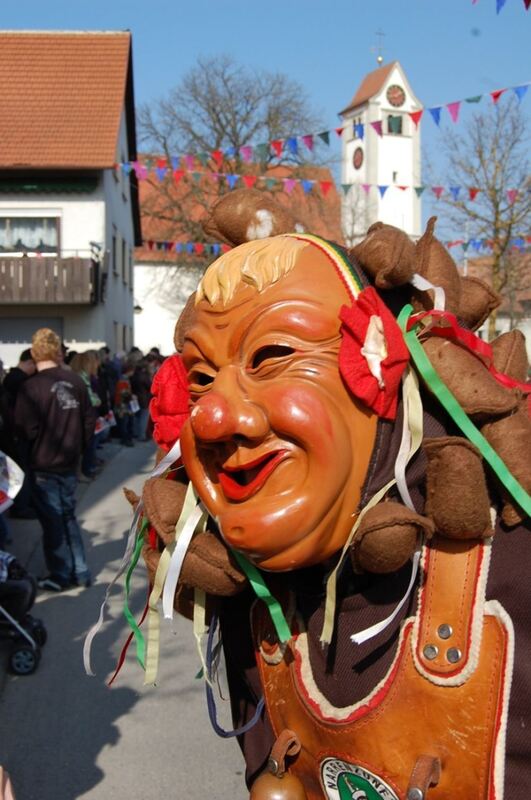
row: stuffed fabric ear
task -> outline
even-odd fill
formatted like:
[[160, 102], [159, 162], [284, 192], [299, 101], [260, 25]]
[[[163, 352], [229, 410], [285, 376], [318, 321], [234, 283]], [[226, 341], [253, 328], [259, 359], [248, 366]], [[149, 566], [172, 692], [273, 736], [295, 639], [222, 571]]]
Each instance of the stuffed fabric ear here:
[[396, 571], [406, 563], [416, 548], [418, 536], [422, 533], [429, 537], [433, 536], [433, 523], [427, 518], [420, 515], [399, 503], [392, 501], [377, 504], [364, 515], [356, 534], [350, 550], [351, 559], [355, 570], [382, 574]]
[[152, 478], [145, 482], [143, 493], [143, 499], [147, 517], [166, 546], [174, 540], [175, 526], [180, 516], [186, 493], [187, 487], [182, 483], [161, 478]]
[[528, 366], [525, 337], [521, 331], [515, 329], [509, 332], [500, 335], [491, 343], [494, 366], [498, 372], [503, 373], [516, 380], [523, 383], [527, 380]]
[[[481, 431], [489, 443], [496, 451], [511, 473], [523, 487], [527, 493], [531, 493], [531, 420], [529, 416], [526, 397], [524, 398], [515, 412], [500, 419], [485, 424]], [[502, 519], [506, 525], [513, 526], [522, 522], [526, 517], [525, 513], [515, 504], [511, 501], [506, 501], [502, 513]]]
[[460, 437], [442, 437], [426, 440], [423, 444], [428, 461], [427, 472], [427, 487], [426, 512], [433, 521], [438, 534], [454, 539], [484, 538], [493, 534], [490, 510], [490, 501], [481, 456], [477, 448], [465, 439]]
[[[460, 277], [455, 263], [443, 245], [432, 235], [437, 217], [431, 217], [428, 222], [426, 231], [416, 244], [415, 255], [415, 267], [414, 271], [428, 280], [435, 286], [440, 286], [445, 290], [446, 310], [455, 313], [459, 310], [461, 286]], [[415, 311], [431, 310], [433, 306], [432, 290], [424, 291], [414, 290], [412, 300]]]
[[177, 321], [174, 333], [174, 342], [175, 348], [178, 353], [182, 352], [186, 333], [192, 322], [195, 309], [195, 300], [196, 294], [194, 291], [188, 299]]
[[459, 305], [457, 315], [471, 330], [477, 330], [485, 321], [491, 312], [501, 304], [501, 297], [486, 283], [475, 277], [460, 276], [460, 294]]
[[151, 417], [154, 423], [154, 430], [153, 437], [156, 442], [163, 450], [168, 451], [179, 438], [181, 430], [189, 415], [189, 407], [190, 401], [186, 373], [180, 356], [176, 354], [167, 358], [155, 375], [151, 389], [153, 395], [149, 408]]
[[135, 511], [140, 499], [140, 497], [132, 490], [126, 487], [123, 487], [123, 492], [126, 499]]
[[215, 203], [209, 216], [203, 223], [204, 230], [207, 235], [224, 242], [232, 246], [236, 246], [245, 242], [297, 231], [302, 232], [304, 228], [293, 215], [262, 192], [255, 189], [241, 189], [228, 193]]
[[479, 358], [457, 344], [434, 336], [424, 342], [423, 347], [435, 370], [463, 408], [466, 413], [483, 421], [488, 417], [506, 414], [516, 409], [520, 400], [521, 394], [518, 389], [508, 389], [501, 385], [487, 369]]
[[349, 251], [349, 256], [354, 258], [373, 279], [377, 287], [384, 290], [408, 283], [413, 275], [414, 269], [415, 245], [404, 232], [393, 226], [377, 222], [368, 229], [367, 236], [362, 241]]

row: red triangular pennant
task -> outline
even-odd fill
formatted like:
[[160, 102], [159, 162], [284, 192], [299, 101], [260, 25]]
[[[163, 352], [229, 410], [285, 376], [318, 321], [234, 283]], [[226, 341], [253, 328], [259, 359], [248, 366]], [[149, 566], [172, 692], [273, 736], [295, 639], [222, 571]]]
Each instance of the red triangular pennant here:
[[432, 190], [438, 200], [441, 196], [444, 190], [444, 187], [440, 186], [434, 186], [433, 185]]
[[403, 191], [405, 191], [408, 187], [409, 186], [403, 185], [397, 185], [397, 188]]
[[476, 187], [471, 187], [468, 189], [470, 201], [474, 201], [477, 195], [480, 191], [480, 189]]
[[529, 10], [531, 4], [531, 0], [523, 0], [526, 10]]
[[507, 196], [508, 200], [511, 205], [516, 201], [518, 195], [518, 191], [514, 189], [510, 189], [508, 190], [507, 191]]
[[178, 183], [184, 175], [184, 170], [180, 169], [173, 171], [173, 177], [176, 183]]
[[320, 181], [319, 185], [323, 196], [326, 196], [332, 186], [332, 182], [330, 181]]
[[415, 111], [409, 112], [409, 116], [410, 116], [414, 123], [416, 128], [418, 128], [418, 124], [423, 114], [423, 109]]
[[343, 131], [343, 127], [338, 127], [334, 129], [336, 130], [335, 131], [338, 136], [341, 137]]
[[244, 175], [243, 174], [242, 179], [244, 183], [247, 188], [252, 188], [255, 184], [257, 180], [257, 176], [253, 175]]
[[214, 150], [216, 151], [212, 151], [211, 155], [213, 159], [216, 163], [218, 167], [220, 166], [223, 159], [223, 155], [221, 150]]
[[156, 162], [157, 168], [162, 169], [166, 167], [167, 165], [167, 160], [164, 158], [158, 158]]
[[275, 140], [271, 142], [271, 146], [272, 146], [278, 158], [279, 157], [280, 157], [282, 153], [283, 145], [283, 141], [281, 140]]
[[490, 92], [491, 96], [494, 104], [496, 104], [500, 98], [502, 94], [506, 91], [505, 87], [504, 89], [494, 90], [496, 91]]
[[370, 123], [373, 128], [381, 138], [383, 135], [382, 125], [382, 121], [378, 120]]
[[312, 134], [308, 134], [310, 135], [306, 135], [302, 136], [302, 140], [306, 147], [311, 151], [313, 150], [314, 144], [314, 138]]
[[202, 254], [204, 250], [204, 244], [200, 243], [195, 243], [194, 246], [195, 252], [198, 254]]

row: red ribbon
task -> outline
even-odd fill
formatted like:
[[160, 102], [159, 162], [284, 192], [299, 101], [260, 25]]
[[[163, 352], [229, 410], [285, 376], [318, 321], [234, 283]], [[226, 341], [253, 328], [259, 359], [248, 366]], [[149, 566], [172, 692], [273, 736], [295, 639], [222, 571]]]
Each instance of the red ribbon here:
[[[125, 661], [126, 655], [134, 635], [134, 631], [131, 631], [123, 647], [119, 657], [115, 671], [107, 685], [110, 687], [118, 675]], [[139, 623], [139, 627], [144, 622], [149, 608], [149, 596], [153, 587], [150, 584], [148, 592], [148, 598]]]
[[498, 382], [507, 388], [517, 388], [525, 394], [531, 393], [531, 385], [520, 382], [503, 373], [498, 372], [494, 367], [492, 347], [471, 331], [465, 329], [460, 326], [455, 315], [450, 312], [438, 310], [433, 310], [412, 315], [408, 321], [408, 330], [414, 327], [417, 323], [426, 318], [438, 319], [447, 324], [441, 325], [432, 325], [427, 328], [430, 334], [451, 340], [464, 347], [477, 357], [482, 360], [489, 371]]

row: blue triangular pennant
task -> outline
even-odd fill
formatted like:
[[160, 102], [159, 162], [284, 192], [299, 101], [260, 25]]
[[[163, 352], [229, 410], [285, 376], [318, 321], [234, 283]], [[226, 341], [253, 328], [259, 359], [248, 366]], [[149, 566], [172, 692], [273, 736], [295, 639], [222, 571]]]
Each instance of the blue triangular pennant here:
[[441, 107], [434, 107], [432, 108], [428, 108], [428, 110], [432, 116], [433, 119], [438, 127], [440, 123]]
[[212, 245], [212, 251], [215, 256], [219, 255], [221, 249], [219, 244], [217, 243], [216, 243]]
[[230, 157], [228, 158], [233, 157], [235, 156], [237, 152], [237, 148], [233, 146], [229, 146], [231, 147], [226, 148], [224, 152], [225, 156]]
[[506, 0], [496, 0], [496, 13], [499, 14], [499, 13], [504, 6], [506, 2]]
[[310, 180], [301, 180], [301, 183], [305, 194], [309, 193], [312, 189], [314, 184], [314, 181]]
[[518, 98], [519, 103], [520, 103], [527, 92], [528, 88], [529, 88], [527, 84], [522, 86], [518, 86], [513, 88], [513, 90], [517, 96]]
[[167, 168], [165, 167], [156, 167], [156, 173], [158, 178], [161, 182], [163, 181], [165, 177], [167, 172]]
[[193, 254], [194, 250], [194, 244], [189, 242], [189, 243], [186, 244], [186, 249], [187, 253], [192, 254]]
[[230, 189], [234, 189], [236, 185], [239, 178], [239, 175], [226, 175], [226, 180], [228, 185]]
[[461, 187], [459, 186], [450, 186], [449, 189], [450, 192], [454, 201], [457, 201]]
[[173, 171], [179, 169], [180, 163], [180, 157], [178, 156], [171, 156], [171, 160], [172, 168]]
[[354, 131], [355, 137], [360, 139], [363, 140], [364, 138], [364, 127], [365, 127], [363, 123], [358, 123], [354, 125]]
[[388, 188], [388, 185], [378, 185], [378, 188], [381, 198], [383, 198]]
[[129, 163], [124, 163], [121, 165], [122, 171], [125, 175], [128, 175], [131, 171], [133, 168], [131, 164]]
[[298, 150], [297, 140], [296, 137], [288, 137], [286, 140], [286, 145], [289, 150], [292, 154], [297, 154]]

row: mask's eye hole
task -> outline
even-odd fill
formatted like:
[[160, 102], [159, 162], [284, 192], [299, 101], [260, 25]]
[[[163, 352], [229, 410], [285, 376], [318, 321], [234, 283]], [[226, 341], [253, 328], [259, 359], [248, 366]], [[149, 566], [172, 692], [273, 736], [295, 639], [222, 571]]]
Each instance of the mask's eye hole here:
[[256, 369], [264, 362], [271, 359], [280, 359], [288, 357], [294, 354], [295, 350], [289, 346], [279, 345], [268, 345], [257, 350], [253, 356], [251, 365], [252, 369]]
[[213, 383], [214, 377], [206, 373], [197, 371], [193, 371], [189, 376], [189, 380], [190, 384], [198, 385], [202, 387], [207, 386]]

